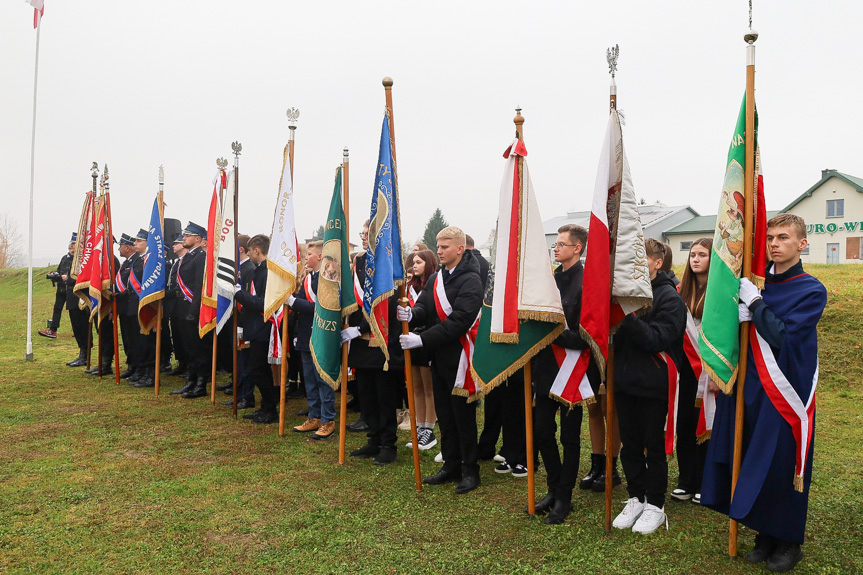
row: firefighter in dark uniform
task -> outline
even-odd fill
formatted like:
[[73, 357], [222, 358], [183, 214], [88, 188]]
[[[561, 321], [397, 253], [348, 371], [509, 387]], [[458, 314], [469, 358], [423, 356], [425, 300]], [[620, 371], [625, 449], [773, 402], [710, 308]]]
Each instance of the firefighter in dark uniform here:
[[[89, 307], [80, 308], [81, 300], [73, 291], [77, 279], [68, 274], [65, 279], [66, 291], [66, 308], [69, 312], [70, 322], [76, 342], [79, 348], [79, 353], [78, 357], [66, 363], [67, 366], [74, 367], [86, 366], [88, 349], [91, 345], [91, 338], [88, 337], [91, 327], [89, 321]], [[73, 233], [73, 241], [77, 241], [77, 234]]]
[[77, 233], [73, 232], [68, 249], [68, 253], [62, 257], [55, 272], [47, 276], [54, 284], [56, 288], [52, 318], [47, 328], [38, 332], [42, 336], [50, 338], [56, 338], [60, 323], [63, 309], [66, 302], [66, 290], [67, 292], [66, 280], [70, 273], [73, 261], [73, 256], [76, 243]]
[[134, 238], [126, 234], [122, 234], [119, 243], [119, 254], [126, 259], [119, 268], [115, 276], [115, 289], [122, 342], [126, 355], [128, 368], [121, 374], [121, 378], [133, 383], [142, 377], [144, 373], [139, 361], [140, 347], [138, 340], [139, 330], [137, 317], [138, 299], [137, 294], [130, 283], [132, 269], [135, 262], [140, 256], [134, 246]]
[[174, 394], [180, 394], [185, 398], [205, 397], [210, 377], [209, 360], [211, 356], [212, 340], [211, 331], [202, 339], [199, 335], [198, 327], [204, 271], [206, 256], [203, 245], [207, 235], [207, 229], [190, 221], [182, 233], [184, 247], [189, 250], [178, 267], [177, 280], [183, 299], [177, 299], [177, 310], [183, 318], [181, 325], [182, 340], [187, 352], [188, 377], [186, 386], [170, 392]]
[[[140, 376], [136, 378], [130, 378], [129, 383], [136, 387], [155, 387], [155, 353], [156, 337], [155, 330], [151, 330], [149, 334], [145, 335], [141, 333], [138, 317], [140, 283], [143, 279], [144, 275], [145, 253], [147, 249], [148, 230], [140, 229], [134, 240], [135, 247], [138, 257], [133, 260], [130, 276], [130, 288], [132, 288], [129, 293], [130, 305], [129, 313], [134, 313], [134, 325], [129, 328], [136, 332], [138, 364]], [[134, 310], [130, 309], [132, 300], [134, 300]]]
[[163, 315], [169, 326], [167, 332], [163, 323], [163, 341], [167, 333], [170, 334], [174, 356], [178, 361], [178, 366], [169, 371], [168, 375], [181, 376], [187, 372], [187, 353], [182, 338], [180, 325], [184, 318], [179, 315], [178, 311], [180, 306], [178, 302], [183, 296], [177, 281], [180, 263], [187, 251], [183, 244], [183, 236], [179, 235], [174, 240], [172, 246], [173, 253], [175, 257], [171, 265], [166, 283], [165, 299], [163, 303]]

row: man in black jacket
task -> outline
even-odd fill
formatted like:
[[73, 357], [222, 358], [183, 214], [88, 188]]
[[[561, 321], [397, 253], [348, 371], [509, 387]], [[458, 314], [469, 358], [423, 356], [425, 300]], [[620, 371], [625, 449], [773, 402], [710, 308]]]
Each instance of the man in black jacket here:
[[118, 251], [121, 257], [125, 258], [114, 278], [114, 290], [117, 301], [120, 330], [128, 367], [120, 376], [132, 384], [145, 377], [145, 368], [141, 359], [140, 330], [137, 318], [138, 304], [138, 296], [132, 281], [132, 272], [135, 261], [141, 259], [140, 254], [136, 251], [134, 238], [126, 234], [121, 234]]
[[627, 315], [614, 336], [615, 354], [614, 364], [615, 384], [615, 400], [619, 417], [622, 446], [620, 458], [627, 481], [627, 489], [630, 497], [624, 509], [615, 519], [613, 524], [615, 528], [632, 530], [644, 534], [653, 532], [667, 520], [664, 508], [668, 469], [665, 451], [665, 428], [668, 411], [668, 397], [670, 362], [680, 365], [684, 332], [686, 324], [686, 308], [672, 281], [661, 269], [665, 251], [662, 243], [652, 238], [646, 238], [645, 249], [653, 293], [653, 305], [649, 312], [643, 315], [631, 314]]
[[[542, 514], [551, 511], [545, 520], [545, 524], [558, 524], [563, 522], [571, 510], [572, 492], [577, 481], [580, 456], [580, 433], [583, 414], [581, 405], [563, 407], [558, 401], [550, 396], [552, 385], [561, 370], [551, 345], [541, 350], [533, 360], [533, 375], [535, 390], [535, 402], [534, 433], [536, 447], [546, 467], [548, 494], [536, 503], [535, 513]], [[587, 230], [582, 227], [570, 224], [561, 227], [554, 248], [555, 260], [560, 264], [553, 274], [560, 293], [568, 328], [551, 344], [567, 349], [582, 350], [589, 347], [580, 335], [579, 328], [584, 268], [580, 260], [587, 243]], [[592, 357], [587, 372], [587, 378], [598, 386], [600, 374]], [[555, 419], [560, 410], [560, 443], [563, 447], [563, 459], [561, 463], [558, 444], [555, 439], [556, 425]]]
[[49, 279], [53, 277], [52, 281], [56, 287], [55, 300], [51, 322], [46, 329], [38, 331], [38, 334], [50, 338], [56, 338], [59, 327], [63, 309], [66, 302], [66, 290], [67, 292], [66, 280], [70, 274], [73, 261], [73, 256], [76, 243], [77, 233], [73, 233], [72, 238], [68, 247], [68, 253], [62, 257], [53, 276], [49, 275]]
[[436, 409], [441, 435], [443, 467], [436, 475], [423, 479], [425, 483], [432, 484], [459, 481], [455, 493], [467, 493], [480, 485], [477, 442], [476, 403], [467, 401], [468, 397], [453, 394], [457, 379], [467, 366], [467, 362], [460, 363], [463, 350], [461, 341], [477, 320], [482, 303], [483, 287], [478, 261], [471, 252], [465, 250], [465, 233], [453, 225], [438, 232], [437, 239], [441, 269], [430, 277], [414, 308], [398, 306], [397, 319], [428, 328], [418, 334], [400, 335], [401, 348], [406, 349], [424, 347], [430, 355]]
[[188, 251], [178, 266], [177, 281], [182, 297], [176, 304], [176, 313], [183, 318], [180, 328], [182, 341], [187, 351], [188, 375], [187, 386], [171, 391], [172, 394], [181, 394], [185, 399], [206, 396], [206, 386], [210, 378], [211, 332], [203, 340], [199, 335], [198, 325], [206, 255], [203, 245], [207, 232], [205, 228], [190, 221], [183, 231], [183, 245]]
[[268, 360], [268, 350], [271, 328], [270, 322], [264, 321], [263, 312], [268, 271], [266, 262], [270, 241], [268, 236], [259, 234], [248, 240], [248, 255], [255, 267], [253, 273], [242, 276], [242, 289], [237, 285], [235, 296], [238, 303], [242, 305], [239, 321], [243, 329], [243, 339], [250, 343], [246, 360], [249, 380], [258, 388], [261, 394], [261, 408], [248, 418], [259, 424], [269, 424], [278, 422], [277, 401], [278, 397], [273, 381], [271, 369]]
[[[177, 315], [179, 300], [184, 298], [178, 284], [178, 270], [183, 257], [187, 251], [183, 244], [183, 235], [178, 235], [171, 244], [174, 258], [169, 271], [166, 283], [165, 299], [163, 305], [163, 315], [167, 319], [169, 326], [168, 332], [171, 336], [173, 353], [178, 362], [178, 366], [174, 368], [167, 374], [174, 376], [181, 375], [187, 371], [187, 351], [183, 342], [180, 325], [183, 319]], [[165, 337], [164, 327], [162, 336]]]
[[[254, 384], [249, 373], [249, 361], [250, 347], [244, 345], [237, 351], [237, 409], [247, 409], [255, 407]], [[253, 278], [257, 266], [248, 255], [250, 236], [240, 233], [237, 237], [237, 244], [239, 256], [239, 283], [245, 287], [250, 287], [249, 283]], [[223, 392], [229, 395], [233, 395], [233, 382]], [[231, 406], [234, 398], [221, 402], [222, 405]]]
[[138, 318], [138, 312], [141, 287], [140, 283], [144, 278], [145, 256], [147, 249], [148, 230], [140, 229], [134, 240], [134, 245], [136, 252], [136, 257], [130, 258], [132, 267], [129, 277], [130, 287], [127, 291], [128, 303], [128, 312], [132, 317], [132, 324], [130, 328], [135, 334], [137, 362], [137, 367], [142, 376], [135, 378], [130, 378], [129, 382], [135, 387], [155, 387], [155, 347], [156, 343], [155, 330], [151, 330], [149, 334], [142, 334]]

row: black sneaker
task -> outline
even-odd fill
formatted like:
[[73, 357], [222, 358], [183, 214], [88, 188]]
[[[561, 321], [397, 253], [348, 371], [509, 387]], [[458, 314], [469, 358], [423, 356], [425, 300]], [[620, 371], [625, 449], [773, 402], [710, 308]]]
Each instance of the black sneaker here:
[[501, 474], [505, 474], [513, 472], [512, 471], [512, 467], [510, 467], [505, 461], [501, 463], [494, 469], [495, 473]]
[[520, 464], [515, 464], [511, 469], [511, 476], [519, 478], [525, 477], [528, 475], [528, 471], [526, 467]]
[[393, 463], [396, 459], [397, 451], [395, 447], [388, 447], [386, 448], [381, 448], [378, 454], [374, 459], [373, 464], [380, 466], [387, 465]]

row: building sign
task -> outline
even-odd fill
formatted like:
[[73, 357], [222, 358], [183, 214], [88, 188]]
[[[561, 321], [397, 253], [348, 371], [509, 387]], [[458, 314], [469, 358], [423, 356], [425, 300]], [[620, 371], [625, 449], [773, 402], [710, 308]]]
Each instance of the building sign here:
[[825, 225], [821, 223], [811, 224], [807, 224], [806, 229], [807, 234], [812, 234], [833, 233], [843, 231], [850, 232], [854, 232], [863, 230], [863, 222], [859, 221], [847, 221], [843, 222], [831, 222]]

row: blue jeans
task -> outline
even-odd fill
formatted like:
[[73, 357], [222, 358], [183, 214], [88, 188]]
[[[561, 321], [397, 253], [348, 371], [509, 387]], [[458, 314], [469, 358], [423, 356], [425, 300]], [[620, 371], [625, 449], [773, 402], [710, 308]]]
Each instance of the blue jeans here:
[[335, 420], [335, 392], [327, 383], [322, 380], [318, 374], [310, 351], [301, 351], [302, 362], [309, 413], [308, 417], [311, 419], [320, 419], [323, 424]]

